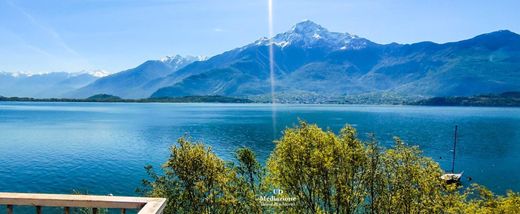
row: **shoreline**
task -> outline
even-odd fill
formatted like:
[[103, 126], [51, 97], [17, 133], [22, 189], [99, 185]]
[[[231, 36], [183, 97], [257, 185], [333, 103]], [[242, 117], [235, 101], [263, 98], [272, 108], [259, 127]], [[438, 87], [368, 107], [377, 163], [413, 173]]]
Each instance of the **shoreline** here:
[[[119, 104], [117, 103], [126, 104], [234, 104], [245, 105], [249, 104], [254, 105], [270, 105], [273, 103], [259, 102], [192, 102], [170, 101], [131, 101], [127, 100], [119, 101], [105, 101], [83, 100], [51, 100], [43, 99], [21, 100], [8, 100], [0, 99], [0, 103], [67, 103], [98, 103]], [[428, 105], [406, 104], [378, 103], [275, 103], [276, 105], [285, 106], [297, 105], [306, 106], [376, 106], [399, 107], [457, 107], [488, 108], [520, 108], [520, 106], [512, 106], [490, 105]]]
[[[428, 106], [432, 107], [436, 106], [443, 107], [511, 107], [516, 108], [520, 107], [520, 92], [509, 92], [498, 95], [482, 95], [470, 97], [437, 97], [427, 98], [420, 100], [380, 100], [373, 102], [366, 102], [346, 99], [344, 100], [330, 100], [323, 102], [297, 102], [299, 101], [292, 102], [287, 100], [280, 102], [275, 102], [275, 104], [297, 105], [376, 105], [399, 106]], [[42, 98], [20, 97], [6, 97], [0, 96], [0, 101], [5, 102], [66, 102], [71, 103], [75, 102], [82, 103], [88, 102], [95, 103], [224, 103], [222, 104], [230, 103], [245, 104], [249, 103], [253, 104], [272, 104], [272, 102], [244, 97], [232, 97], [216, 95], [208, 95], [200, 96], [198, 95], [188, 96], [154, 98], [149, 98], [127, 99], [105, 94], [100, 94], [87, 98], [80, 99], [76, 98]]]

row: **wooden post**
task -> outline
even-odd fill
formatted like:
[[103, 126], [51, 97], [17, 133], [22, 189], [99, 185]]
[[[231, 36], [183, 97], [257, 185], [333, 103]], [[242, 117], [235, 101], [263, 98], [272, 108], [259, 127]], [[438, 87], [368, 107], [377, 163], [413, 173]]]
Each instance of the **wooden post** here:
[[37, 214], [41, 214], [42, 213], [41, 210], [42, 207], [40, 206], [36, 206], [36, 212]]
[[7, 205], [7, 214], [13, 214], [13, 205]]
[[66, 214], [70, 214], [70, 207], [64, 207], [64, 213]]
[[98, 208], [92, 208], [92, 212], [93, 214], [97, 214], [98, 212]]
[[126, 209], [124, 208], [121, 209], [121, 214], [126, 214]]

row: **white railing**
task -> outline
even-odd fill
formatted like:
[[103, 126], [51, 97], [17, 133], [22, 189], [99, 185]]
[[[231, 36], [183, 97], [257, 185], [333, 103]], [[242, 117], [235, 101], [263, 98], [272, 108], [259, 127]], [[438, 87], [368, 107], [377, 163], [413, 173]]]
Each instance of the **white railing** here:
[[7, 205], [7, 214], [13, 214], [13, 206], [35, 206], [36, 214], [41, 214], [41, 207], [63, 207], [65, 214], [70, 214], [70, 208], [92, 208], [92, 213], [97, 214], [99, 208], [112, 208], [121, 209], [121, 213], [125, 214], [127, 209], [134, 209], [139, 210], [137, 214], [162, 214], [163, 210], [166, 205], [166, 198], [134, 197], [107, 196], [85, 195], [76, 195], [54, 194], [43, 194], [21, 193], [0, 193], [0, 205]]

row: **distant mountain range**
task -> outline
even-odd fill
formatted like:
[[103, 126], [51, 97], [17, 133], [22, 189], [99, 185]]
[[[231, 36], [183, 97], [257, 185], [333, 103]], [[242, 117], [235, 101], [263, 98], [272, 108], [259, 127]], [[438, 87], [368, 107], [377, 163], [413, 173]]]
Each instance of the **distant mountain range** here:
[[[309, 20], [296, 25], [290, 31], [274, 36], [274, 42], [276, 85], [276, 92], [282, 95], [281, 99], [292, 99], [309, 95], [337, 97], [362, 94], [389, 93], [405, 96], [433, 96], [470, 95], [520, 90], [520, 36], [510, 31], [499, 31], [478, 36], [468, 40], [443, 44], [424, 42], [404, 45], [395, 43], [383, 45], [346, 33], [333, 33]], [[166, 97], [188, 95], [208, 95], [215, 94], [231, 96], [239, 96], [264, 95], [269, 93], [268, 39], [260, 39], [252, 44], [227, 52], [200, 63], [182, 69], [165, 79], [170, 86], [159, 89], [151, 97]], [[190, 74], [177, 77], [177, 74]]]
[[145, 98], [149, 96], [159, 88], [153, 83], [160, 80], [182, 68], [196, 61], [204, 60], [205, 58], [201, 57], [185, 56], [185, 57], [178, 55], [171, 57], [166, 57], [160, 60], [150, 60], [145, 62], [137, 67], [113, 74], [97, 80], [89, 85], [72, 92], [68, 93], [68, 97], [83, 98], [98, 94], [109, 94], [125, 98]]
[[14, 97], [52, 98], [60, 98], [65, 97], [67, 92], [73, 91], [88, 85], [97, 79], [107, 75], [104, 71], [94, 71], [92, 72], [83, 72], [77, 73], [57, 72], [37, 74], [17, 73], [0, 72], [0, 95]]
[[[275, 88], [278, 101], [289, 102], [316, 97], [346, 99], [350, 96], [421, 97], [446, 96], [468, 96], [509, 91], [520, 91], [520, 35], [506, 30], [483, 34], [467, 40], [442, 44], [423, 42], [411, 44], [378, 44], [366, 39], [347, 33], [332, 32], [311, 21], [305, 21], [295, 25], [291, 30], [277, 35], [273, 38], [275, 66]], [[64, 93], [67, 97], [85, 98], [95, 94], [109, 94], [125, 98], [166, 97], [218, 95], [240, 97], [261, 100], [270, 95], [269, 68], [269, 38], [262, 38], [250, 44], [231, 50], [207, 59], [177, 56], [161, 60], [148, 61], [137, 67], [98, 79], [81, 88]], [[0, 95], [10, 95], [0, 88]]]

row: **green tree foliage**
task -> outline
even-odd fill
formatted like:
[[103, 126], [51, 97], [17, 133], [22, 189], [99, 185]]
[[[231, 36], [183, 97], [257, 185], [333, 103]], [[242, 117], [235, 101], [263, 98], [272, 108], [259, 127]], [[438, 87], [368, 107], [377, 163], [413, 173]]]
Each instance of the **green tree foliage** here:
[[256, 156], [252, 150], [248, 148], [242, 147], [244, 148], [239, 148], [236, 152], [235, 157], [238, 161], [238, 164], [235, 169], [242, 180], [244, 180], [250, 188], [249, 189], [255, 194], [260, 191], [261, 186], [260, 185], [263, 174], [262, 168], [259, 162], [257, 161]]
[[388, 149], [383, 155], [383, 163], [382, 163], [384, 179], [381, 180], [382, 184], [382, 188], [377, 192], [380, 202], [377, 210], [393, 213], [436, 213], [441, 212], [444, 208], [441, 203], [444, 199], [443, 197], [447, 194], [444, 182], [441, 178], [442, 172], [438, 164], [429, 158], [422, 156], [420, 150], [416, 147], [410, 147], [405, 145], [400, 139], [396, 138], [394, 148]]
[[[520, 213], [520, 194], [511, 192], [504, 196], [497, 196], [482, 186], [474, 185], [465, 189], [453, 184], [446, 184], [440, 177], [443, 172], [437, 163], [430, 158], [423, 156], [419, 148], [407, 145], [398, 138], [394, 138], [394, 145], [387, 149], [380, 147], [374, 136], [369, 136], [368, 143], [360, 140], [355, 129], [347, 124], [337, 135], [329, 130], [323, 130], [316, 125], [300, 122], [297, 127], [285, 129], [283, 136], [279, 139], [264, 168], [258, 162], [254, 153], [249, 148], [239, 148], [235, 153], [235, 161], [226, 163], [201, 143], [194, 143], [184, 138], [180, 138], [177, 145], [172, 147], [170, 159], [165, 163], [161, 175], [155, 173], [152, 167], [146, 167], [151, 180], [144, 180], [144, 187], [141, 191], [147, 195], [168, 198], [166, 213], [337, 213]], [[290, 206], [262, 206], [260, 198], [267, 195], [273, 197], [289, 197], [297, 199]], [[273, 189], [282, 190], [275, 196], [271, 193]]]
[[229, 194], [233, 195], [237, 200], [237, 206], [235, 206], [233, 212], [242, 213], [260, 213], [262, 209], [259, 202], [256, 198], [258, 193], [265, 191], [265, 189], [261, 182], [264, 175], [264, 172], [259, 162], [257, 161], [256, 156], [252, 150], [244, 147], [236, 150], [235, 155], [237, 162], [228, 164], [234, 173], [231, 177], [233, 181], [227, 185], [234, 189]]
[[472, 199], [467, 200], [467, 204], [458, 206], [463, 208], [458, 210], [464, 210], [458, 213], [481, 213], [488, 214], [496, 213], [513, 214], [520, 213], [520, 194], [509, 191], [507, 192], [506, 196], [496, 196], [490, 191], [484, 187], [477, 184], [473, 184], [467, 191], [466, 196]]
[[437, 202], [442, 200], [444, 184], [440, 178], [442, 172], [437, 163], [420, 155], [418, 148], [406, 146], [400, 139], [395, 138], [395, 147], [383, 152], [375, 143], [363, 143], [357, 137], [356, 130], [350, 126], [345, 126], [337, 137], [332, 131], [324, 131], [315, 125], [311, 125], [301, 122], [299, 127], [285, 130], [283, 137], [278, 142], [268, 162], [269, 179], [273, 184], [298, 197], [299, 206], [311, 214], [320, 211], [328, 213], [344, 213], [377, 212], [389, 213], [434, 212], [444, 209]]
[[192, 143], [181, 137], [178, 141], [179, 146], [173, 146], [171, 149], [171, 154], [170, 158], [163, 166], [164, 175], [157, 175], [149, 165], [147, 169], [152, 181], [145, 181], [144, 184], [152, 189], [147, 193], [151, 196], [164, 197], [169, 198], [166, 213], [182, 212], [187, 213], [213, 213], [233, 204], [233, 200], [226, 195], [226, 184], [229, 180], [230, 171], [225, 167], [225, 163], [201, 143]]
[[201, 143], [193, 143], [183, 137], [178, 140], [178, 145], [171, 148], [171, 154], [169, 160], [162, 166], [163, 172], [161, 176], [150, 166], [145, 167], [151, 180], [143, 180], [144, 188], [137, 191], [153, 197], [164, 197], [169, 199], [164, 213], [231, 213], [260, 212], [260, 207], [258, 203], [255, 199], [255, 192], [260, 191], [259, 180], [261, 176], [261, 168], [253, 152], [246, 148], [242, 148], [237, 151], [238, 164], [226, 163], [212, 152], [211, 149], [205, 146]]

